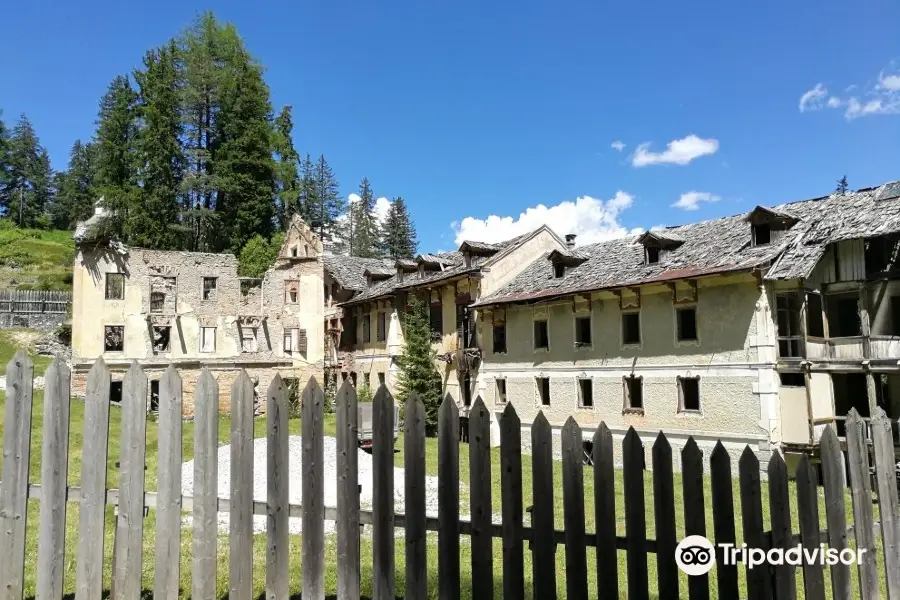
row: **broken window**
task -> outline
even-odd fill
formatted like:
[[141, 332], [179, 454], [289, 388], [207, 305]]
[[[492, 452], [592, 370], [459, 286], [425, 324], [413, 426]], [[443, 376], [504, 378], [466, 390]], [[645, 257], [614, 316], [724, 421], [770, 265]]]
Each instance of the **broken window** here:
[[153, 342], [153, 349], [155, 353], [162, 352], [168, 352], [170, 348], [170, 340], [171, 326], [155, 326], [152, 328]]
[[822, 296], [817, 293], [807, 293], [807, 335], [813, 337], [825, 337], [824, 326]]
[[534, 321], [534, 349], [537, 350], [541, 349], [548, 350], [549, 346], [548, 323], [546, 319]]
[[590, 315], [585, 317], [577, 317], [575, 320], [575, 346], [590, 346], [592, 342], [591, 329], [591, 319]]
[[699, 377], [678, 377], [679, 399], [679, 412], [700, 412], [700, 407], [699, 382]]
[[122, 403], [123, 391], [123, 381], [119, 380], [120, 381], [110, 381], [110, 402], [118, 403]]
[[367, 314], [363, 316], [363, 343], [371, 343], [371, 314]]
[[497, 378], [495, 381], [495, 400], [496, 404], [504, 404], [507, 402], [507, 398], [506, 379], [502, 378]]
[[631, 375], [623, 378], [624, 406], [625, 411], [636, 411], [643, 412], [643, 400], [642, 377]]
[[645, 248], [646, 265], [655, 264], [660, 263], [660, 247], [649, 246]]
[[207, 301], [214, 301], [217, 297], [217, 278], [213, 277], [204, 277], [202, 283], [202, 300]]
[[150, 380], [150, 401], [149, 406], [150, 412], [159, 412], [160, 380]]
[[554, 273], [554, 277], [558, 279], [559, 278], [564, 278], [566, 268], [564, 263], [555, 263], [553, 266]]
[[784, 387], [805, 387], [805, 377], [803, 373], [795, 373], [783, 372], [779, 373], [780, 385]]
[[376, 335], [376, 340], [379, 342], [386, 342], [386, 312], [377, 312]]
[[506, 328], [505, 323], [501, 324], [493, 324], [493, 351], [495, 354], [500, 353], [506, 353], [507, 349], [506, 338]]
[[696, 311], [696, 307], [676, 308], [677, 328], [677, 339], [680, 341], [696, 341], [698, 338], [697, 334]]
[[768, 223], [761, 223], [759, 224], [752, 225], [752, 237], [753, 245], [757, 246], [769, 244], [771, 241], [771, 225]]
[[257, 332], [257, 328], [253, 327], [240, 327], [241, 335], [241, 351], [244, 353], [254, 353], [258, 351]]
[[640, 318], [639, 312], [622, 313], [622, 339], [623, 345], [636, 345], [641, 343]]
[[536, 384], [538, 396], [541, 405], [546, 406], [550, 406], [550, 382], [549, 378], [543, 377], [538, 377], [536, 380]]
[[104, 331], [104, 351], [111, 352], [119, 352], [123, 351], [124, 343], [124, 326], [105, 326]]
[[165, 302], [166, 293], [158, 292], [151, 292], [150, 299], [150, 313], [160, 313], [164, 312]]
[[900, 236], [892, 235], [887, 235], [865, 240], [865, 271], [867, 276], [873, 276], [894, 270], [897, 262], [898, 254], [898, 249], [900, 249]]
[[441, 303], [433, 302], [430, 306], [429, 320], [432, 339], [440, 339], [443, 334], [443, 322], [442, 305]]
[[776, 295], [777, 338], [780, 358], [797, 358], [802, 357], [801, 346], [802, 338], [800, 330], [800, 295], [796, 293]]
[[592, 379], [588, 378], [578, 379], [578, 404], [579, 408], [589, 408], [593, 407], [592, 384]]
[[851, 292], [842, 294], [834, 294], [826, 296], [826, 314], [829, 326], [829, 337], [845, 337], [860, 336], [862, 333], [858, 302], [859, 298], [858, 292]]
[[110, 300], [122, 300], [124, 297], [124, 293], [125, 277], [124, 273], [106, 273], [105, 292], [105, 299]]
[[297, 304], [299, 295], [299, 282], [296, 280], [286, 280], [285, 283], [285, 303], [290, 304]]
[[283, 340], [283, 350], [286, 352], [296, 352], [298, 349], [298, 329], [294, 328], [284, 329]]
[[216, 327], [201, 327], [200, 332], [200, 352], [209, 353], [215, 352], [216, 348]]

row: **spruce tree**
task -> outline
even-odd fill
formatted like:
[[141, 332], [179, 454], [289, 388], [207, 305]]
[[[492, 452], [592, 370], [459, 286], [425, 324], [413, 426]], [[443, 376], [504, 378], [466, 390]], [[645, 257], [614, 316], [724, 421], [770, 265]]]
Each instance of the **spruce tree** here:
[[13, 130], [9, 142], [9, 179], [5, 194], [10, 218], [18, 225], [24, 227], [47, 227], [49, 223], [45, 215], [53, 200], [53, 176], [48, 154], [41, 145], [33, 126], [24, 113]]
[[110, 211], [109, 229], [127, 242], [124, 232], [129, 213], [138, 200], [137, 169], [135, 146], [138, 128], [137, 115], [137, 96], [127, 76], [117, 76], [110, 84], [100, 103], [96, 134], [97, 158], [96, 185], [98, 194], [104, 198], [105, 207]]
[[311, 158], [310, 154], [307, 153], [301, 165], [301, 175], [299, 187], [299, 195], [298, 199], [299, 211], [305, 222], [311, 226], [321, 212], [320, 205], [318, 198], [316, 171], [316, 165]]
[[10, 189], [9, 185], [11, 176], [10, 147], [10, 133], [2, 118], [2, 110], [0, 110], [0, 214], [7, 214], [9, 207], [9, 195]]
[[302, 185], [298, 171], [299, 156], [293, 145], [292, 134], [293, 127], [292, 116], [292, 107], [288, 105], [283, 108], [274, 122], [274, 134], [273, 139], [274, 149], [277, 157], [276, 172], [276, 183], [278, 220], [282, 229], [287, 225], [293, 215], [298, 213], [303, 214], [299, 205]]
[[404, 406], [411, 393], [416, 393], [423, 403], [425, 410], [426, 435], [432, 436], [436, 434], [438, 421], [438, 411], [441, 401], [442, 379], [435, 366], [436, 353], [432, 347], [431, 334], [428, 314], [426, 306], [417, 296], [411, 295], [403, 318], [404, 322], [403, 330], [405, 342], [402, 352], [397, 361], [400, 368], [398, 382], [398, 401]]
[[78, 221], [84, 220], [92, 216], [94, 203], [97, 199], [95, 176], [97, 168], [97, 150], [95, 145], [91, 143], [86, 144], [77, 139], [70, 152], [68, 170], [56, 173], [56, 195], [49, 211], [50, 222], [53, 227], [59, 229], [72, 229]]
[[321, 239], [329, 238], [334, 235], [338, 218], [344, 213], [345, 203], [339, 192], [338, 182], [332, 170], [324, 156], [321, 154], [315, 165], [314, 171], [315, 185], [315, 204], [312, 208], [310, 217], [312, 226]]
[[350, 255], [368, 258], [379, 256], [379, 231], [375, 209], [375, 199], [368, 179], [364, 177], [359, 188], [359, 200], [349, 206], [349, 225]]
[[383, 255], [395, 258], [413, 258], [417, 250], [417, 236], [405, 202], [402, 197], [396, 197], [392, 201], [381, 229], [380, 241]]
[[848, 191], [848, 182], [845, 174], [837, 183], [836, 187], [835, 192], [840, 195], [845, 195]]

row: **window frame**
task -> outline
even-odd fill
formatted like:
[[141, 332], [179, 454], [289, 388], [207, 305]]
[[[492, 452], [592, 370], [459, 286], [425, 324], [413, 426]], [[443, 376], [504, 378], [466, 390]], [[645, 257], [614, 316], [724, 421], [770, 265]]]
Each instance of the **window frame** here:
[[[642, 326], [641, 309], [627, 309], [621, 311], [620, 324], [620, 344], [622, 348], [641, 348], [643, 339], [642, 330]], [[626, 317], [632, 316], [636, 314], [637, 320], [638, 342], [628, 342], [625, 338], [625, 325]]]
[[362, 334], [363, 339], [362, 343], [367, 344], [371, 343], [372, 336], [371, 335], [371, 313], [367, 313], [363, 315], [362, 324]]
[[[771, 223], [766, 222], [764, 223], [751, 224], [752, 247], [770, 245], [772, 242], [772, 235], [773, 229]], [[758, 241], [758, 233], [761, 229], [766, 231], [768, 235], [768, 239], [763, 242]]]
[[[802, 359], [805, 353], [802, 329], [804, 325], [802, 322], [804, 296], [799, 292], [795, 291], [775, 292], [774, 312], [776, 348], [776, 354], [779, 359]], [[796, 302], [796, 322], [797, 330], [793, 331], [791, 316], [793, 309], [789, 306], [791, 302]], [[784, 336], [781, 331], [781, 315], [785, 315], [788, 332]], [[779, 306], [780, 299], [785, 299], [786, 307]], [[782, 343], [787, 349], [788, 353], [782, 353]], [[796, 347], [796, 354], [792, 351]]]
[[[688, 305], [674, 306], [675, 330], [675, 340], [677, 345], [682, 346], [694, 346], [699, 345], [700, 341], [699, 329], [698, 310], [696, 304]], [[682, 331], [681, 314], [688, 311], [692, 311], [694, 315], [694, 338], [682, 338]]]
[[[551, 395], [551, 391], [550, 378], [547, 376], [534, 376], [535, 385], [535, 389], [537, 404], [540, 407], [550, 407], [552, 402]], [[541, 381], [546, 381], [546, 403], [544, 396]]]
[[[244, 327], [239, 327], [240, 331], [241, 354], [254, 354], [259, 352], [259, 327]], [[245, 340], [253, 340], [253, 350], [248, 350], [244, 349], [244, 344]], [[250, 332], [249, 336], [245, 335], [245, 332]]]
[[[661, 249], [657, 246], [645, 246], [645, 265], [650, 265], [659, 264], [661, 261]], [[655, 260], [651, 260], [651, 254], [655, 255]]]
[[[533, 319], [532, 336], [533, 334], [533, 352], [545, 353], [549, 352], [550, 348], [549, 321], [549, 315], [544, 318], [537, 318]], [[537, 346], [537, 338], [538, 324], [543, 322], [546, 341], [546, 346]]]
[[[149, 312], [152, 314], [161, 314], [165, 312], [166, 293], [158, 291], [150, 291], [150, 297]], [[157, 300], [158, 307], [154, 307], [155, 299], [154, 301], [154, 296], [161, 296], [161, 300]]]
[[[573, 319], [574, 327], [574, 345], [576, 349], [591, 349], [593, 345], [592, 341], [593, 339], [593, 328], [592, 317], [590, 314], [586, 315], [578, 315], [576, 314]], [[587, 330], [588, 336], [588, 341], [579, 341], [579, 321], [588, 320], [588, 326]]]
[[[201, 281], [201, 302], [216, 302], [218, 299], [218, 276], [202, 276]], [[211, 291], [215, 292], [215, 297], [211, 298], [207, 298], [206, 295], [207, 291]], [[213, 281], [213, 287], [208, 290], [206, 286], [207, 281]]]
[[508, 403], [508, 393], [507, 378], [503, 377], [496, 377], [494, 385], [494, 391], [495, 405], [504, 405]]
[[[105, 289], [104, 290], [104, 299], [108, 301], [123, 301], [125, 298], [125, 273], [119, 272], [106, 272], [104, 282]], [[110, 276], [121, 276], [121, 297], [116, 298], [110, 297], [109, 293], [110, 289]]]
[[[684, 414], [703, 415], [703, 407], [701, 395], [701, 380], [700, 376], [677, 376], [676, 380], [677, 384], [678, 398], [678, 414]], [[689, 409], [685, 407], [685, 400], [684, 381], [691, 380], [696, 382], [697, 404], [698, 408], [694, 409]]]
[[[212, 326], [201, 326], [200, 329], [198, 339], [198, 353], [210, 354], [216, 352], [217, 342], [217, 328]], [[211, 330], [212, 332], [212, 349], [208, 350], [204, 350], [205, 344], [204, 345], [205, 333]]]
[[566, 271], [566, 265], [561, 262], [557, 262], [553, 264], [553, 273], [554, 279], [561, 279], [565, 277]]
[[[493, 354], [507, 354], [508, 350], [507, 330], [505, 321], [504, 323], [492, 323], [492, 350]], [[504, 333], [502, 334], [503, 340], [503, 346], [501, 350], [498, 350], [496, 345], [498, 327]]]
[[386, 343], [386, 311], [378, 311], [376, 318], [376, 343]]
[[[623, 414], [637, 414], [641, 415], [645, 414], [645, 407], [643, 383], [643, 375], [636, 375], [632, 374], [623, 376], [622, 380], [623, 388]], [[632, 386], [635, 382], [640, 392], [640, 406], [634, 406], [634, 396]]]
[[[299, 293], [300, 281], [297, 279], [286, 279], [284, 282], [284, 304], [289, 305], [295, 305], [300, 303]], [[293, 283], [297, 287], [292, 291], [290, 288]], [[295, 298], [291, 300], [291, 293], [295, 294]]]
[[[124, 324], [120, 325], [104, 325], [104, 353], [124, 353], [125, 332], [125, 328]], [[121, 347], [117, 349], [108, 349], [106, 342], [108, 334], [108, 329], [117, 329], [121, 330]]]
[[[577, 408], [580, 410], [594, 410], [595, 406], [593, 395], [593, 378], [585, 376], [576, 378], [577, 394]], [[586, 383], [589, 387], [590, 397], [590, 403], [585, 405], [584, 398], [584, 386]]]
[[[171, 337], [172, 333], [172, 325], [162, 325], [158, 326], [151, 326], [151, 348], [154, 354], [165, 353], [171, 352], [172, 341]], [[165, 349], [157, 350], [154, 345], [155, 329], [168, 329], [168, 343]]]

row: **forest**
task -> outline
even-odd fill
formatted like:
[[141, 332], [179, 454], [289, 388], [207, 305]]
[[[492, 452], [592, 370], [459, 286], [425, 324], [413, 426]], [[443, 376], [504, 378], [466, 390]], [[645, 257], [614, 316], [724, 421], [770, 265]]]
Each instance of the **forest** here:
[[250, 53], [233, 25], [219, 22], [212, 13], [205, 13], [163, 46], [146, 51], [140, 68], [114, 77], [100, 100], [92, 139], [73, 141], [66, 170], [55, 171], [34, 127], [24, 113], [13, 123], [6, 123], [0, 111], [0, 214], [8, 224], [31, 229], [73, 229], [77, 222], [92, 216], [95, 202], [101, 197], [109, 215], [104, 227], [124, 244], [155, 249], [240, 253], [252, 240], [251, 248], [274, 244], [293, 215], [298, 214], [338, 253], [364, 257], [413, 257], [417, 250], [416, 232], [405, 200], [394, 196], [386, 218], [380, 221], [375, 213], [375, 194], [367, 177], [360, 182], [357, 202], [349, 202], [340, 194], [338, 180], [325, 156], [299, 152], [294, 143], [292, 106], [273, 109], [262, 66]]

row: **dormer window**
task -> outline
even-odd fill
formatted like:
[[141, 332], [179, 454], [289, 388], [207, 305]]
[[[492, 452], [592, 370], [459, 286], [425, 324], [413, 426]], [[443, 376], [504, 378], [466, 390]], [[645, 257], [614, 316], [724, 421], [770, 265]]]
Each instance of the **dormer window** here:
[[685, 242], [682, 238], [668, 230], [663, 229], [645, 232], [636, 241], [644, 246], [644, 265], [650, 265], [659, 264], [664, 260], [667, 254], [675, 250]]
[[763, 223], [752, 226], [752, 235], [753, 245], [756, 246], [765, 245], [771, 243], [771, 233], [772, 235], [771, 225], [767, 223]]
[[762, 246], [780, 241], [784, 234], [788, 230], [798, 221], [795, 217], [777, 210], [758, 206], [744, 219], [751, 225], [751, 246]]
[[564, 277], [566, 268], [565, 264], [559, 263], [553, 264], [554, 273], [554, 277], [558, 279]]
[[648, 247], [645, 249], [646, 255], [646, 264], [658, 264], [660, 261], [660, 247]]

